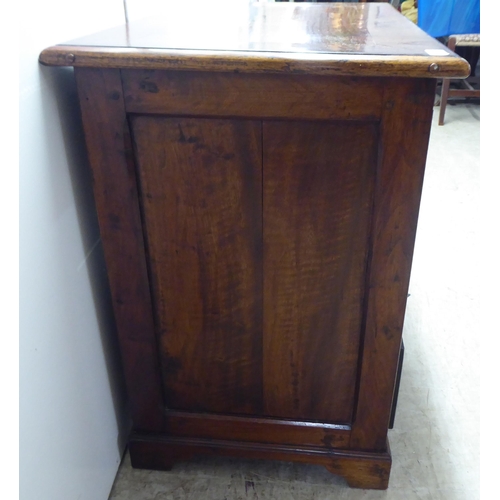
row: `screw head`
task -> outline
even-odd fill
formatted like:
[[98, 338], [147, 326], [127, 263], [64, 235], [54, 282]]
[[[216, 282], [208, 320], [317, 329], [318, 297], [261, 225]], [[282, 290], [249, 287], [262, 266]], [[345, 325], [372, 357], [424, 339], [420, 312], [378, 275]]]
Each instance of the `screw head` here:
[[65, 59], [67, 63], [73, 63], [75, 60], [75, 55], [70, 53], [66, 55]]
[[431, 63], [429, 66], [428, 70], [433, 73], [435, 73], [439, 71], [440, 70], [440, 66], [436, 63]]

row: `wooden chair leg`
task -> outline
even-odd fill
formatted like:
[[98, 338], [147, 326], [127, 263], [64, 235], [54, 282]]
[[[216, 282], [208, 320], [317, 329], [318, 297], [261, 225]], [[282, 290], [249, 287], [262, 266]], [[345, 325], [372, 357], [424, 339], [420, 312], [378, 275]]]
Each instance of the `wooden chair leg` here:
[[439, 125], [443, 125], [444, 123], [444, 119], [446, 107], [449, 95], [450, 81], [450, 79], [444, 79], [443, 82], [441, 96], [440, 108], [439, 121]]

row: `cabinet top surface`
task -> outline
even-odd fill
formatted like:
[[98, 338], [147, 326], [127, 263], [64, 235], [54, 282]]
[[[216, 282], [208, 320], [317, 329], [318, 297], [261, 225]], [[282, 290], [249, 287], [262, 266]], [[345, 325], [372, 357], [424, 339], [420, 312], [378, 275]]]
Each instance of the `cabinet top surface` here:
[[340, 74], [374, 76], [406, 76], [436, 78], [468, 76], [469, 64], [405, 18], [388, 3], [253, 3], [237, 2], [222, 9], [208, 3], [193, 9], [189, 2], [175, 4], [159, 12], [153, 17], [136, 21], [43, 50], [39, 61], [46, 65], [216, 71], [269, 72], [304, 72], [314, 74]]

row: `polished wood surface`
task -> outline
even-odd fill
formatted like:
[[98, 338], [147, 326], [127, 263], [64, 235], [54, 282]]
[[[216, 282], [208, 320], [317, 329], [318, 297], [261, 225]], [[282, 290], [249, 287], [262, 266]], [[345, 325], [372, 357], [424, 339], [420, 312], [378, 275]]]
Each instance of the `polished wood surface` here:
[[[396, 380], [406, 301], [437, 76], [464, 76], [469, 66], [456, 55], [432, 56], [420, 52], [429, 39], [385, 4], [286, 4], [234, 7], [233, 20], [245, 14], [246, 23], [232, 23], [227, 40], [210, 20], [208, 5], [204, 23], [212, 28], [203, 45], [178, 28], [174, 17], [158, 18], [157, 24], [167, 23], [173, 30], [129, 30], [127, 45], [114, 48], [120, 29], [111, 30], [98, 45], [58, 46], [41, 53], [43, 63], [74, 66], [100, 225], [133, 422], [129, 444], [133, 466], [162, 469], [201, 453], [316, 463], [345, 478], [352, 487], [387, 489], [391, 464], [387, 437]], [[147, 48], [176, 38], [176, 47]], [[190, 29], [195, 35], [198, 21], [192, 16]]]
[[266, 414], [281, 417], [328, 422], [351, 423], [353, 414], [364, 298], [369, 235], [377, 159], [378, 125], [374, 123], [313, 122], [299, 121], [266, 121], [263, 128], [264, 162], [264, 387]]
[[100, 33], [46, 49], [40, 56], [41, 63], [51, 65], [115, 67], [212, 71], [265, 72], [359, 75], [441, 77], [466, 77], [470, 70], [468, 63], [421, 30], [386, 3], [335, 3], [331, 4], [257, 3], [236, 2], [222, 11], [215, 8], [209, 2], [194, 9], [188, 4], [176, 4], [148, 19], [136, 21]]
[[160, 431], [164, 424], [163, 399], [158, 361], [156, 337], [141, 220], [137, 186], [132, 149], [124, 105], [120, 73], [116, 70], [77, 68], [75, 72], [86, 143], [93, 177], [94, 194], [112, 298], [115, 319], [121, 347], [131, 411], [135, 429]]
[[221, 10], [208, 3], [194, 9], [189, 4], [169, 7], [165, 12], [160, 11], [153, 17], [132, 22], [128, 26], [120, 26], [101, 33], [69, 41], [68, 45], [107, 47], [194, 49], [229, 51], [285, 52], [315, 52], [355, 54], [414, 56], [427, 56], [426, 49], [443, 48], [451, 57], [454, 53], [426, 34], [387, 3], [368, 4], [344, 3], [329, 3], [324, 5], [309, 3], [303, 5], [267, 3], [246, 4], [236, 1], [234, 7]]
[[[147, 70], [123, 70], [122, 75], [126, 110], [130, 113], [167, 114], [175, 115], [256, 118], [299, 118], [317, 120], [379, 120], [382, 115], [382, 97], [385, 83], [383, 79], [352, 77], [344, 77], [332, 78], [307, 75], [269, 75], [186, 72]], [[358, 99], [361, 93], [364, 99]]]
[[262, 408], [262, 214], [261, 123], [255, 121], [174, 118], [140, 116], [131, 118], [131, 128], [135, 143], [153, 292], [156, 313], [166, 407], [194, 411], [261, 415]]
[[368, 289], [366, 300], [364, 338], [356, 415], [352, 430], [351, 447], [359, 449], [385, 450], [387, 433], [396, 378], [418, 215], [435, 94], [435, 81], [414, 79], [392, 79], [386, 87], [384, 114], [381, 122], [380, 139], [381, 144], [374, 204], [370, 265], [367, 271]]
[[[283, 98], [274, 89], [286, 94], [285, 75], [248, 75], [256, 90], [242, 82], [243, 75], [88, 69], [76, 69], [105, 248], [122, 344], [136, 437], [131, 440], [132, 459], [137, 466], [161, 467], [200, 452], [306, 461], [324, 465], [332, 472], [343, 475], [353, 487], [386, 488], [391, 464], [386, 435], [394, 390], [415, 231], [435, 85], [432, 79], [291, 76], [290, 94]], [[371, 98], [365, 114], [353, 96], [357, 93]], [[149, 322], [138, 328], [134, 314], [150, 314]], [[342, 450], [349, 456], [348, 467], [332, 456]], [[138, 302], [122, 314], [123, 296]], [[276, 106], [259, 95], [276, 95]], [[327, 111], [319, 110], [324, 95]], [[130, 237], [128, 224], [137, 225]], [[128, 181], [120, 188], [120, 175]], [[361, 461], [359, 451], [369, 453]], [[138, 235], [144, 235], [142, 250]]]
[[166, 416], [166, 432], [171, 435], [182, 437], [269, 443], [270, 444], [284, 444], [302, 446], [314, 446], [332, 449], [349, 449], [350, 426], [309, 421], [271, 418], [248, 417], [242, 416], [215, 414], [182, 412], [169, 410]]

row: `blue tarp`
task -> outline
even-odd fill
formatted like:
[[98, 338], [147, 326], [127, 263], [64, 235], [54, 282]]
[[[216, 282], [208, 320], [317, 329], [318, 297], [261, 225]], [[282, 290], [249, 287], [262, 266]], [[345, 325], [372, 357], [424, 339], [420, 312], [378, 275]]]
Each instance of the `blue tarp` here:
[[418, 26], [431, 36], [436, 37], [448, 36], [454, 34], [459, 34], [480, 33], [480, 4], [479, 0], [418, 0]]

